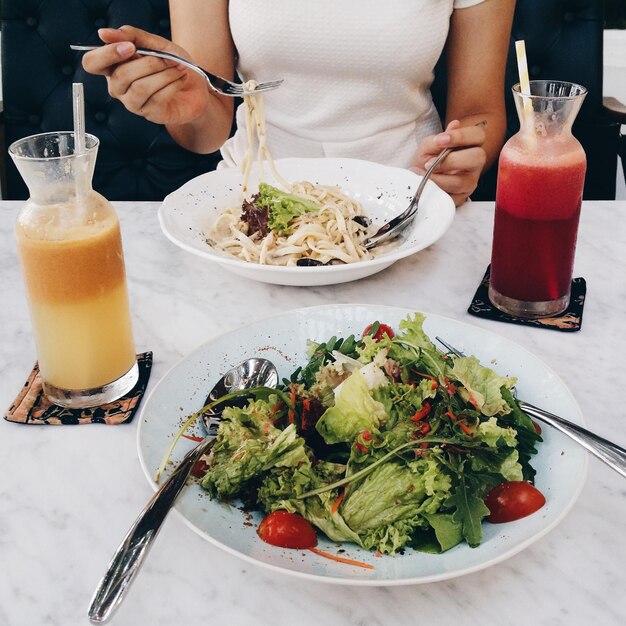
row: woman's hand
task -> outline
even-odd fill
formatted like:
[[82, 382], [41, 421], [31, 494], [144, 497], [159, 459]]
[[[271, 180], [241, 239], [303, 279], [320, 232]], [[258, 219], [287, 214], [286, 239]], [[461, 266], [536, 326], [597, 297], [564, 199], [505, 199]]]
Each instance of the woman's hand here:
[[122, 102], [128, 110], [158, 124], [184, 124], [194, 121], [204, 114], [211, 99], [215, 97], [209, 91], [207, 83], [202, 77], [175, 62], [154, 57], [135, 55], [137, 46], [167, 51], [189, 59], [189, 55], [184, 49], [161, 37], [131, 26], [123, 26], [119, 29], [103, 28], [98, 33], [103, 42], [108, 45], [85, 54], [83, 58], [83, 67], [88, 73], [106, 76], [109, 94]]
[[453, 148], [452, 152], [441, 162], [431, 176], [431, 180], [450, 195], [457, 206], [465, 202], [475, 189], [486, 162], [486, 153], [482, 146], [485, 140], [485, 132], [483, 127], [474, 125], [464, 126], [457, 120], [453, 120], [448, 125], [444, 132], [424, 138], [413, 158], [410, 169], [422, 176], [434, 160], [444, 148]]

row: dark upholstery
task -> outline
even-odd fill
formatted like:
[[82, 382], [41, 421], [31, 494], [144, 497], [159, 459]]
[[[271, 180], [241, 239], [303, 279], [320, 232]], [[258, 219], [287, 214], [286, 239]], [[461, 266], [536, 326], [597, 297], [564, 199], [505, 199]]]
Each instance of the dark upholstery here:
[[[574, 132], [587, 154], [588, 165], [584, 191], [584, 199], [614, 199], [618, 155], [619, 123], [608, 117], [602, 103], [603, 89], [603, 0], [517, 0], [506, 72], [506, 100], [509, 137], [520, 128], [510, 88], [519, 81], [514, 40], [525, 39], [530, 78], [565, 80], [583, 85], [589, 90], [574, 126]], [[445, 109], [445, 67], [444, 60], [438, 65], [433, 93], [438, 108], [442, 114]], [[496, 166], [481, 181], [479, 188], [472, 197], [476, 199], [495, 199]]]
[[[83, 82], [85, 86], [87, 131], [99, 137], [101, 144], [93, 186], [111, 200], [158, 200], [191, 178], [214, 168], [220, 155], [196, 155], [177, 146], [164, 129], [126, 111], [122, 105], [108, 96], [105, 79], [84, 73], [81, 64], [81, 54], [69, 50], [69, 43], [98, 43], [97, 28], [129, 23], [164, 36], [169, 36], [168, 0], [1, 0], [5, 149], [12, 141], [30, 134], [72, 128], [71, 83]], [[574, 129], [587, 154], [588, 166], [584, 196], [589, 199], [614, 199], [619, 122], [606, 117], [602, 104], [603, 0], [517, 0], [512, 40], [525, 38], [531, 78], [567, 79], [585, 85], [589, 92]], [[510, 137], [519, 127], [509, 87], [518, 81], [514, 47], [512, 42], [507, 68], [506, 91]], [[7, 157], [5, 198], [24, 199], [27, 192], [11, 161]], [[438, 65], [433, 92], [442, 117], [445, 112], [445, 74], [443, 61]], [[491, 168], [473, 197], [477, 199], [493, 199], [495, 195], [495, 168]]]
[[[86, 130], [99, 138], [101, 142], [94, 179], [94, 188], [111, 200], [159, 200], [191, 178], [215, 168], [220, 154], [198, 155], [181, 148], [170, 138], [165, 128], [126, 111], [122, 104], [108, 96], [105, 78], [86, 74], [81, 65], [82, 54], [70, 50], [69, 43], [99, 43], [97, 28], [132, 24], [164, 36], [169, 37], [169, 8], [166, 0], [1, 0], [3, 93], [5, 126], [5, 151], [13, 140], [36, 133], [72, 128], [72, 82], [83, 82], [85, 92]], [[27, 197], [27, 191], [10, 158], [6, 156], [6, 183], [5, 198], [22, 199]]]

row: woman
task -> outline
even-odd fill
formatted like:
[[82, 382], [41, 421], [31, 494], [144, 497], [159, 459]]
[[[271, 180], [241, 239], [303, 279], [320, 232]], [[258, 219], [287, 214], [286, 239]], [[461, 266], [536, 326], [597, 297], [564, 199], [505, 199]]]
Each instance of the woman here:
[[[442, 162], [432, 179], [460, 205], [475, 190], [480, 174], [494, 162], [505, 138], [504, 71], [515, 0], [369, 0], [317, 0], [313, 2], [238, 0], [171, 0], [170, 7], [173, 42], [130, 26], [98, 31], [106, 46], [86, 54], [82, 63], [88, 72], [106, 76], [110, 93], [131, 111], [166, 127], [177, 143], [194, 152], [207, 153], [221, 149], [225, 165], [240, 165], [246, 144], [242, 109], [237, 114], [238, 132], [229, 140], [234, 110], [233, 99], [213, 93], [201, 76], [180, 65], [153, 57], [135, 55], [135, 47], [147, 47], [174, 52], [225, 78], [233, 78], [236, 70], [245, 81], [284, 78], [283, 86], [264, 95], [269, 148], [274, 158], [293, 156], [337, 156], [361, 158], [423, 172], [444, 147], [458, 148]], [[441, 123], [429, 93], [433, 69], [445, 45], [448, 59], [448, 94], [445, 131], [441, 133]], [[484, 119], [485, 127], [475, 125]]]

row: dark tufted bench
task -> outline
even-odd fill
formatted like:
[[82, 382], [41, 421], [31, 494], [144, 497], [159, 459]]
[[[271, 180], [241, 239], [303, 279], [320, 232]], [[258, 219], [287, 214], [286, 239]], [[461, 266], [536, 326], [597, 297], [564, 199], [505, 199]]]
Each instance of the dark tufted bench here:
[[[69, 43], [99, 43], [96, 29], [107, 26], [116, 27], [128, 23], [169, 38], [169, 9], [167, 0], [1, 0], [3, 93], [5, 125], [5, 149], [14, 140], [35, 133], [72, 128], [71, 86], [73, 82], [84, 82], [86, 106], [86, 130], [97, 136], [101, 142], [94, 179], [94, 188], [111, 200], [159, 200], [191, 178], [215, 168], [220, 154], [200, 155], [186, 151], [173, 142], [164, 128], [127, 112], [121, 104], [108, 96], [105, 79], [84, 73], [81, 63], [82, 54], [70, 51]], [[27, 197], [27, 190], [7, 155], [5, 198], [20, 199]]]

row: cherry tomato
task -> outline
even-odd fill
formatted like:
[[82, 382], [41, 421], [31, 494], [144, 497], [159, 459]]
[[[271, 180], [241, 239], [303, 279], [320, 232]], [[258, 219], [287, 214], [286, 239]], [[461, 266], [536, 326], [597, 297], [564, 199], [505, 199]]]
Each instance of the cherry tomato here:
[[197, 478], [203, 478], [208, 468], [208, 465], [204, 459], [201, 459], [195, 463], [191, 471], [192, 475]]
[[262, 540], [272, 545], [285, 548], [305, 549], [317, 546], [317, 536], [314, 528], [309, 522], [300, 516], [286, 511], [279, 510], [271, 513], [264, 518], [259, 526], [257, 533]]
[[[376, 341], [380, 341], [385, 333], [391, 340], [395, 335], [395, 334], [391, 327], [387, 324], [379, 323], [378, 328], [372, 338]], [[370, 333], [373, 327], [373, 324], [369, 324], [363, 331], [362, 336], [363, 337]]]
[[489, 491], [484, 500], [485, 504], [490, 512], [487, 520], [493, 523], [500, 523], [513, 521], [527, 516], [535, 512], [543, 506], [546, 501], [544, 495], [530, 483], [523, 481], [511, 481], [497, 485]]

